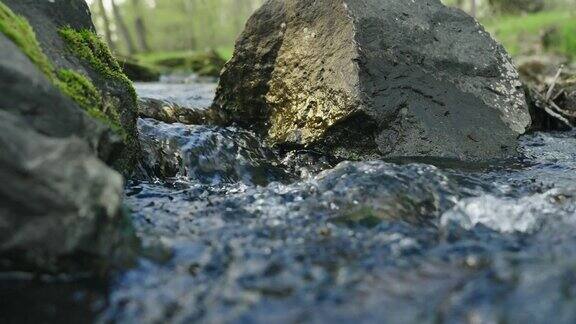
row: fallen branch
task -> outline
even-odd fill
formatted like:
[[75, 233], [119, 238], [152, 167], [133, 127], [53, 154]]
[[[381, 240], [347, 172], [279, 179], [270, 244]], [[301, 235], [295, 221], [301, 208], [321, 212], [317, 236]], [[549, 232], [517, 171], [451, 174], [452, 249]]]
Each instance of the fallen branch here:
[[547, 92], [545, 97], [546, 101], [549, 101], [551, 99], [554, 89], [559, 78], [562, 72], [563, 68], [563, 66], [560, 66]]

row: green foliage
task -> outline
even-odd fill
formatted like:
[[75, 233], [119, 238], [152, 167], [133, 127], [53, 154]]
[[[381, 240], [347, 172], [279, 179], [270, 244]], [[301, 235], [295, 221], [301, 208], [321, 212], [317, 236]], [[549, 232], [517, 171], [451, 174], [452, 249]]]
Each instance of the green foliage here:
[[576, 59], [576, 20], [570, 12], [566, 11], [550, 11], [518, 16], [500, 16], [483, 22], [488, 30], [494, 37], [498, 39], [513, 56], [519, 55], [524, 53], [530, 49], [530, 44], [538, 44], [542, 33], [548, 31], [555, 29], [556, 30], [547, 50], [559, 53]]
[[64, 69], [57, 71], [43, 51], [37, 39], [33, 29], [25, 18], [15, 14], [11, 9], [0, 1], [0, 31], [15, 43], [22, 51], [46, 76], [58, 89], [73, 100], [92, 117], [102, 122], [119, 134], [123, 134], [123, 130], [120, 124], [118, 116], [113, 110], [108, 115], [104, 113], [104, 101], [100, 93], [89, 79], [75, 71]]
[[503, 13], [514, 13], [533, 12], [537, 12], [543, 10], [545, 6], [545, 0], [489, 0], [488, 2], [492, 10], [496, 12]]
[[[120, 9], [121, 14], [133, 38], [137, 38], [136, 19], [140, 16], [146, 27], [146, 37], [152, 52], [201, 50], [216, 49], [223, 47], [231, 47], [242, 30], [248, 18], [265, 0], [162, 0], [160, 1], [139, 1], [140, 7], [137, 11], [133, 1], [116, 1]], [[128, 50], [114, 17], [113, 12], [107, 12], [112, 32], [115, 36], [117, 49], [120, 53], [127, 54]], [[94, 21], [100, 33], [104, 35], [105, 29], [103, 15], [96, 1], [91, 1]]]

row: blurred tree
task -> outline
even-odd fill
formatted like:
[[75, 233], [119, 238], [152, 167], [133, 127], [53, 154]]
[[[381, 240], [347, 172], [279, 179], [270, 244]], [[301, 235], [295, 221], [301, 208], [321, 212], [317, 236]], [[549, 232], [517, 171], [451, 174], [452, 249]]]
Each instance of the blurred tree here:
[[132, 4], [135, 16], [134, 24], [135, 23], [136, 36], [140, 50], [144, 52], [149, 52], [150, 50], [146, 37], [147, 37], [146, 30], [140, 4], [140, 0], [132, 0]]
[[113, 43], [110, 21], [108, 15], [105, 8], [104, 1], [102, 0], [98, 0], [98, 6], [99, 10], [98, 12], [103, 21], [103, 29], [106, 43], [107, 43], [110, 48], [114, 51], [116, 51], [116, 46], [114, 42]]
[[116, 0], [111, 0], [112, 9], [116, 24], [116, 26], [125, 42], [129, 55], [132, 55], [136, 53], [136, 50], [129, 31], [123, 18], [119, 8], [115, 1]]
[[546, 4], [544, 0], [489, 0], [489, 4], [492, 9], [500, 13], [508, 14], [512, 14], [524, 12], [536, 12], [540, 11], [544, 9]]

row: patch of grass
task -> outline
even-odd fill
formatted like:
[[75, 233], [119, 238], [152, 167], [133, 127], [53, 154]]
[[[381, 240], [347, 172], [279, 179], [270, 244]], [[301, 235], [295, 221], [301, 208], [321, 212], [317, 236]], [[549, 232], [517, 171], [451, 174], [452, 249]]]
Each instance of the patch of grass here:
[[559, 53], [572, 58], [576, 58], [576, 17], [568, 11], [549, 11], [532, 14], [507, 16], [499, 16], [483, 21], [483, 23], [491, 34], [502, 43], [512, 56], [516, 56], [527, 52], [529, 45], [539, 43], [541, 33], [548, 30], [556, 29], [552, 41], [548, 50]]
[[91, 116], [107, 125], [114, 131], [122, 135], [124, 132], [119, 121], [118, 115], [114, 112], [111, 112], [107, 115], [104, 111], [104, 101], [101, 94], [91, 81], [86, 77], [74, 71], [67, 69], [56, 70], [52, 63], [44, 53], [37, 39], [33, 29], [25, 18], [15, 14], [11, 9], [0, 1], [0, 31], [16, 44], [22, 51], [46, 76], [61, 92], [69, 97]]
[[89, 30], [76, 30], [70, 27], [64, 27], [59, 30], [59, 34], [66, 43], [70, 51], [77, 57], [89, 63], [94, 70], [104, 76], [118, 82], [127, 88], [130, 92], [135, 106], [137, 98], [135, 90], [131, 82], [123, 72], [118, 62], [111, 53], [108, 47], [96, 34]]
[[[135, 57], [139, 63], [156, 67], [161, 70], [168, 71], [190, 71], [195, 72], [202, 76], [218, 76], [226, 61], [220, 50], [212, 50], [210, 51], [187, 51], [165, 52], [160, 52], [140, 54]], [[231, 56], [231, 52], [225, 54]]]

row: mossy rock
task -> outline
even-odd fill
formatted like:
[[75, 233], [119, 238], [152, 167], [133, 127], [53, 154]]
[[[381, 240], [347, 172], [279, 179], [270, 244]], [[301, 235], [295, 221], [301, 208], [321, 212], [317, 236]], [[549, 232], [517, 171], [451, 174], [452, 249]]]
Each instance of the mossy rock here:
[[179, 54], [171, 57], [164, 57], [152, 62], [156, 65], [167, 70], [185, 70], [194, 72], [201, 76], [211, 76], [218, 77], [226, 62], [216, 51], [212, 50], [204, 52], [199, 52], [183, 54]]
[[160, 77], [160, 73], [156, 68], [145, 65], [138, 62], [134, 60], [127, 58], [119, 58], [118, 61], [122, 69], [128, 78], [133, 81], [138, 82], [151, 82], [158, 81]]
[[36, 273], [104, 275], [118, 267], [128, 266], [135, 259], [139, 244], [122, 206], [123, 182], [122, 176], [101, 161], [117, 166], [119, 170], [129, 171], [130, 165], [117, 164], [126, 161], [128, 143], [135, 133], [130, 134], [121, 104], [122, 94], [131, 101], [136, 98], [123, 88], [116, 87], [87, 63], [70, 51], [58, 31], [67, 20], [77, 28], [90, 25], [85, 2], [80, 0], [57, 1], [3, 0], [0, 4], [0, 127], [0, 176], [6, 185], [0, 191], [0, 199], [4, 204], [0, 219], [0, 271], [28, 271]]
[[121, 140], [123, 147], [110, 147], [109, 143], [117, 140], [111, 138], [103, 139], [97, 148], [99, 157], [126, 175], [131, 174], [139, 157], [139, 147], [136, 128], [137, 112], [136, 93], [131, 82], [126, 76], [106, 45], [95, 33], [90, 18], [88, 9], [84, 1], [77, 0], [57, 3], [13, 0], [4, 0], [0, 9], [1, 31], [13, 41], [47, 77], [57, 87], [74, 101], [93, 118], [101, 122], [112, 130], [115, 136]]

